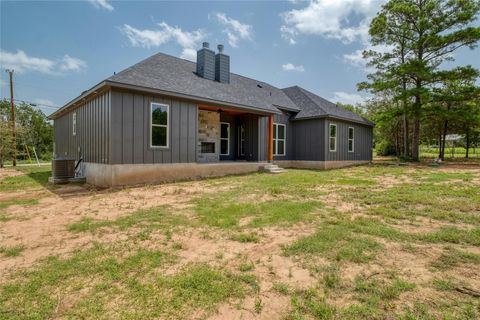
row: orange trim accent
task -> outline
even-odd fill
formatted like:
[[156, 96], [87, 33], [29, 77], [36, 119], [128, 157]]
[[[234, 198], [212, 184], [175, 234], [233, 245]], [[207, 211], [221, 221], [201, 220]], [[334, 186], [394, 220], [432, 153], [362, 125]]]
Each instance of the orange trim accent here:
[[268, 155], [267, 159], [270, 163], [273, 159], [273, 115], [269, 115], [268, 118]]
[[247, 112], [237, 110], [232, 108], [224, 107], [218, 107], [207, 105], [198, 105], [198, 108], [201, 110], [213, 111], [217, 111], [221, 109], [222, 111], [230, 114], [235, 115], [245, 114]]

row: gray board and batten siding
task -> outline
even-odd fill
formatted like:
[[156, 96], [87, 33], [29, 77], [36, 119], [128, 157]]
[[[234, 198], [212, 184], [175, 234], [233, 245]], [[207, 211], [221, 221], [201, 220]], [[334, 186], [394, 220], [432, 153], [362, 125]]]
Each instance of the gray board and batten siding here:
[[[373, 128], [370, 126], [363, 125], [356, 123], [327, 118], [325, 121], [326, 125], [325, 126], [325, 147], [326, 161], [361, 161], [372, 160], [372, 152]], [[337, 127], [337, 147], [335, 152], [329, 150], [329, 125], [334, 123]], [[350, 127], [354, 128], [354, 152], [348, 152], [348, 128]]]
[[[92, 98], [81, 103], [78, 107], [71, 111], [54, 120], [54, 134], [55, 144], [54, 151], [56, 157], [64, 157], [79, 160], [81, 154], [85, 162], [89, 162], [102, 163], [106, 164], [111, 163], [111, 146], [110, 142], [111, 130], [110, 124], [111, 114], [111, 91], [105, 91]], [[73, 126], [74, 117], [73, 114], [75, 114], [76, 123], [74, 135]]]
[[[198, 109], [195, 103], [141, 93], [124, 92], [113, 90], [112, 95], [112, 157], [111, 164], [140, 164], [163, 163], [191, 163], [196, 162], [196, 153], [198, 122]], [[150, 106], [152, 102], [169, 105], [168, 136], [168, 147], [151, 147], [150, 126]]]
[[[92, 98], [82, 102], [74, 109], [54, 119], [55, 151], [56, 156], [77, 159], [82, 155], [85, 162], [112, 164], [190, 163], [196, 162], [198, 129], [198, 105], [194, 101], [184, 100], [138, 91], [126, 91], [114, 88], [99, 93]], [[284, 111], [274, 115], [274, 123], [286, 124], [286, 156], [274, 156], [274, 160], [336, 161], [372, 160], [372, 126], [331, 118], [318, 118], [295, 120], [292, 112]], [[237, 160], [237, 127], [242, 122], [245, 127], [245, 161], [266, 161], [268, 146], [268, 118], [260, 115], [248, 114], [233, 116], [222, 112], [221, 121], [230, 122], [230, 156], [221, 156], [222, 160]], [[150, 105], [152, 101], [169, 105], [169, 148], [150, 147]], [[335, 153], [329, 150], [329, 123], [337, 124], [337, 147]], [[348, 127], [354, 127], [354, 152], [348, 152]], [[76, 118], [76, 131], [73, 135], [73, 113]]]
[[[85, 162], [112, 164], [156, 163], [184, 163], [196, 161], [197, 126], [198, 109], [195, 103], [153, 95], [136, 92], [125, 92], [114, 90], [109, 90], [81, 104], [73, 110], [69, 111], [54, 120], [55, 150], [55, 155], [59, 157], [66, 157], [79, 160], [81, 154]], [[152, 101], [169, 105], [169, 143], [168, 148], [150, 147], [150, 105]], [[76, 131], [73, 135], [73, 113], [76, 118]]]

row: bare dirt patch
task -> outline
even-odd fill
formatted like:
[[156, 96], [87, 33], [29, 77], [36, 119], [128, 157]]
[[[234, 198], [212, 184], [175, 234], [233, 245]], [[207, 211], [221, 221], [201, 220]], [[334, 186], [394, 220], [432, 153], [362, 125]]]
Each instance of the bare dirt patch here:
[[8, 177], [12, 177], [22, 175], [23, 173], [17, 170], [10, 168], [0, 168], [0, 180], [5, 178]]
[[[93, 241], [114, 241], [118, 240], [114, 235], [110, 237], [100, 234], [93, 235], [87, 232], [81, 233], [73, 233], [66, 230], [67, 226], [85, 217], [111, 220], [138, 210], [167, 205], [179, 210], [188, 208], [190, 200], [197, 194], [217, 191], [223, 187], [213, 187], [201, 181], [194, 182], [147, 186], [133, 188], [97, 190], [87, 185], [66, 185], [54, 190], [55, 193], [46, 190], [15, 193], [8, 193], [8, 197], [39, 198], [39, 204], [27, 206], [17, 205], [9, 207], [4, 211], [13, 219], [0, 223], [1, 242], [3, 246], [12, 246], [21, 245], [25, 248], [19, 257], [11, 258], [0, 257], [0, 281], [13, 270], [30, 266], [40, 259], [50, 255], [63, 255], [89, 244]], [[117, 237], [125, 237], [125, 234], [117, 233]]]

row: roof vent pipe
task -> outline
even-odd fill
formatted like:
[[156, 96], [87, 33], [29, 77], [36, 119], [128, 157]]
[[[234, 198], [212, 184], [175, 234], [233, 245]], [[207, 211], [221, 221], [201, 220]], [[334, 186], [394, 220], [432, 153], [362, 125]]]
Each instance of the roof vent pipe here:
[[217, 46], [219, 53], [223, 53], [224, 47], [224, 45], [220, 44], [217, 45]]
[[203, 42], [202, 46], [203, 48], [207, 48], [208, 50], [209, 46], [209, 42]]

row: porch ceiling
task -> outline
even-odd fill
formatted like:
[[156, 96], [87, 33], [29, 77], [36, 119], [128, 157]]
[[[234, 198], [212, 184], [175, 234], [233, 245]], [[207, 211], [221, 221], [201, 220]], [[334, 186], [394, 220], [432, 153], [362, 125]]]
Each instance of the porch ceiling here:
[[246, 110], [238, 108], [227, 107], [221, 106], [215, 106], [203, 104], [199, 104], [198, 107], [200, 110], [217, 111], [217, 112], [221, 110], [223, 112], [225, 112], [234, 115], [249, 114], [266, 115], [270, 115], [267, 113], [258, 113], [251, 110]]

